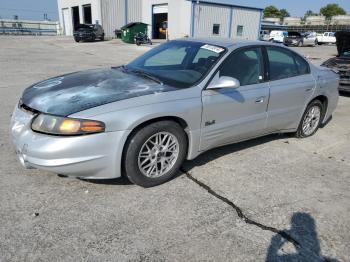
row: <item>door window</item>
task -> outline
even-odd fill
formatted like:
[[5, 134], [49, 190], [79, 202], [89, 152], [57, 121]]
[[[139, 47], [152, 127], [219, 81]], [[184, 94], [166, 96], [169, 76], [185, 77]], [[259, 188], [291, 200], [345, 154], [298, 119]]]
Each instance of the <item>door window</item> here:
[[271, 47], [267, 47], [267, 52], [269, 61], [270, 77], [270, 81], [281, 79], [292, 77], [299, 75], [308, 74], [310, 70], [309, 71], [309, 66], [307, 62], [303, 59], [297, 55], [287, 50], [280, 48]]
[[220, 76], [227, 76], [235, 78], [239, 80], [241, 86], [256, 84], [262, 81], [263, 72], [263, 68], [261, 50], [258, 46], [257, 48], [251, 48], [237, 51], [233, 53], [224, 61], [220, 70]]

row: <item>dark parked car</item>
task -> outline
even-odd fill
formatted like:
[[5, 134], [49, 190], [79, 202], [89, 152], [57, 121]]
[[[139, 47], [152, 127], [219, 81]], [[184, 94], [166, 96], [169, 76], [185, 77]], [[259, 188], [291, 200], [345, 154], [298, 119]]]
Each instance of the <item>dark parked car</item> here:
[[284, 39], [284, 44], [287, 46], [293, 45], [296, 46], [313, 46], [317, 45], [317, 36], [315, 32], [299, 33], [300, 32], [290, 31], [286, 37]]
[[341, 31], [336, 33], [336, 42], [337, 46], [338, 54], [337, 56], [326, 61], [321, 65], [326, 67], [331, 68], [339, 74], [340, 78], [340, 83], [339, 90], [343, 91], [350, 92], [350, 31]]
[[100, 39], [102, 42], [104, 39], [104, 35], [105, 37], [104, 31], [101, 25], [97, 24], [80, 24], [77, 29], [74, 33], [74, 38], [76, 42], [83, 41], [95, 41], [96, 39]]

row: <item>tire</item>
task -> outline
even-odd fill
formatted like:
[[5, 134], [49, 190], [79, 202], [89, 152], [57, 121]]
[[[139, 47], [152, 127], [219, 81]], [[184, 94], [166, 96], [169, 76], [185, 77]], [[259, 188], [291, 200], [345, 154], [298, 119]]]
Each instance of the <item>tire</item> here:
[[[319, 100], [313, 100], [307, 107], [301, 119], [298, 129], [296, 133], [296, 137], [301, 138], [305, 138], [314, 135], [317, 131], [321, 124], [323, 118], [323, 114], [324, 110], [323, 105]], [[311, 115], [314, 114], [311, 119], [310, 120], [310, 115]], [[312, 109], [316, 110], [312, 114]], [[309, 128], [306, 127], [309, 126]]]
[[314, 47], [318, 45], [318, 40], [316, 39], [314, 43]]
[[105, 39], [105, 35], [103, 33], [102, 36], [100, 38], [101, 41], [104, 41]]
[[141, 42], [138, 40], [136, 40], [136, 45], [139, 46], [141, 45]]
[[[185, 159], [187, 151], [187, 137], [182, 127], [174, 121], [161, 121], [153, 123], [142, 128], [135, 132], [128, 140], [125, 147], [123, 157], [124, 171], [128, 179], [133, 183], [143, 187], [150, 187], [159, 185], [169, 180], [175, 176]], [[165, 140], [161, 143], [157, 145], [163, 145], [163, 149], [154, 145], [157, 144], [157, 136], [160, 141]], [[170, 143], [170, 147], [165, 145]], [[167, 158], [167, 163], [165, 162]]]
[[301, 41], [299, 41], [297, 46], [300, 47], [304, 46], [303, 45], [303, 42]]
[[74, 38], [75, 42], [79, 43], [80, 41], [80, 39], [78, 38]]

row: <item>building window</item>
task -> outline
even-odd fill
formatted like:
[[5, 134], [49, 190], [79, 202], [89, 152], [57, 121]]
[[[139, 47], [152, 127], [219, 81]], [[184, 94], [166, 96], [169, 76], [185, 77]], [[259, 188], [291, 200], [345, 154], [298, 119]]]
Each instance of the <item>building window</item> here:
[[214, 23], [213, 28], [212, 34], [215, 35], [219, 35], [220, 33], [220, 24], [215, 24]]
[[242, 25], [238, 25], [237, 28], [237, 36], [243, 36], [243, 26]]

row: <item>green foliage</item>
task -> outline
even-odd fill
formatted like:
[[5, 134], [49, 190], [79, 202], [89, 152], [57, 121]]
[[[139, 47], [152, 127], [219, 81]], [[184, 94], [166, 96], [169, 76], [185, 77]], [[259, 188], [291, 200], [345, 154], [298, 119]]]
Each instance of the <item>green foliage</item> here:
[[281, 17], [281, 13], [279, 9], [276, 7], [272, 5], [268, 6], [264, 9], [264, 17], [273, 17], [277, 18]]
[[270, 17], [284, 19], [282, 18], [288, 17], [290, 16], [289, 12], [285, 9], [279, 9], [276, 7], [272, 5], [268, 6], [264, 9], [264, 17]]
[[305, 21], [307, 17], [311, 16], [315, 16], [319, 15], [319, 14], [312, 11], [313, 10], [307, 10], [309, 11], [305, 11], [307, 12], [305, 13], [303, 18], [301, 19], [304, 21]]
[[328, 19], [332, 17], [332, 16], [339, 15], [345, 15], [346, 13], [346, 11], [337, 4], [332, 3], [334, 4], [329, 4], [325, 6], [320, 9], [320, 13], [323, 15]]
[[290, 13], [285, 9], [281, 9], [279, 10], [280, 12], [280, 18], [282, 18], [282, 19], [286, 17], [290, 17]]

